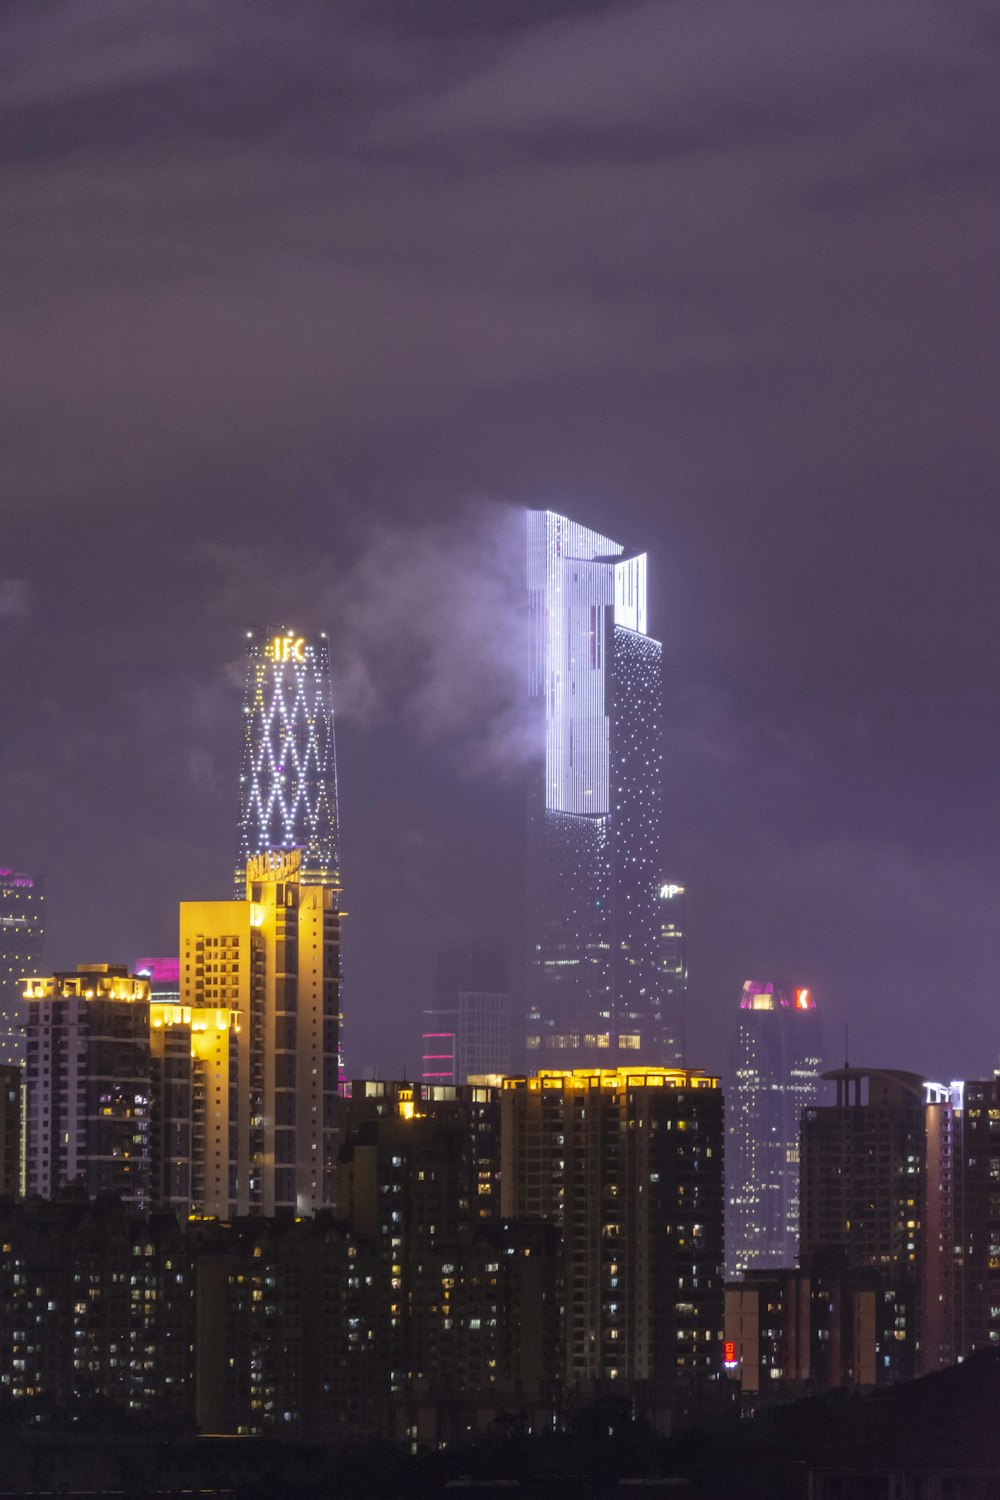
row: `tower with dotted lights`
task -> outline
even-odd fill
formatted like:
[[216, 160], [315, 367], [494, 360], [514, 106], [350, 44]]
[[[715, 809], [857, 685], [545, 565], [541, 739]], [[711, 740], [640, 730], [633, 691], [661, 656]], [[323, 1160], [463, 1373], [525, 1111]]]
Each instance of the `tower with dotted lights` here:
[[248, 860], [273, 851], [301, 850], [301, 883], [340, 887], [339, 826], [330, 661], [326, 636], [307, 637], [287, 630], [263, 634], [251, 631], [247, 636], [238, 844], [235, 864], [234, 895], [239, 900], [245, 896]]
[[529, 1067], [661, 1065], [676, 1058], [665, 1032], [661, 902], [662, 720], [661, 644], [647, 633], [647, 555], [628, 553], [622, 545], [552, 511], [528, 514], [529, 699], [544, 722], [545, 760], [531, 791], [529, 810], [528, 997], [527, 1051]]
[[44, 886], [38, 876], [7, 868], [0, 868], [0, 1063], [24, 1068], [26, 1056], [27, 1005], [22, 996], [21, 979], [39, 975], [44, 933]]

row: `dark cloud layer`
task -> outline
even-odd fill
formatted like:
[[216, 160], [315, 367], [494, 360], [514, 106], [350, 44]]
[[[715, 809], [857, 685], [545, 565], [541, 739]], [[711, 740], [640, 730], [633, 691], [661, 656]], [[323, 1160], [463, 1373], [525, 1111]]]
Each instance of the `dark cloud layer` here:
[[990, 2], [584, 3], [566, 0], [322, 0], [177, 0], [13, 0], [0, 15], [2, 529], [0, 533], [0, 858], [48, 872], [53, 962], [171, 948], [178, 899], [226, 892], [233, 839], [241, 630], [276, 616], [332, 633], [350, 919], [348, 1033], [354, 1067], [413, 1064], [408, 1035], [435, 943], [496, 934], [517, 945], [523, 863], [517, 507], [550, 504], [652, 552], [655, 627], [667, 649], [670, 874], [690, 885], [694, 1051], [710, 1066], [725, 1061], [738, 985], [750, 974], [812, 981], [836, 1031], [850, 1018], [854, 1053], [944, 1074], [991, 1069], [1000, 1051], [996, 618], [998, 17]]

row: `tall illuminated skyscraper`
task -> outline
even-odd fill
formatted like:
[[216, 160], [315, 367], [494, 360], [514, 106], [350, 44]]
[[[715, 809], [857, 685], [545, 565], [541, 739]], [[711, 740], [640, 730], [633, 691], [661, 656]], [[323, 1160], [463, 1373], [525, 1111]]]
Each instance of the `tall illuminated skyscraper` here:
[[39, 975], [44, 931], [44, 892], [42, 883], [37, 877], [8, 868], [0, 869], [0, 1064], [11, 1064], [24, 1068], [26, 1054], [26, 1030], [28, 1011], [19, 980]]
[[747, 980], [741, 994], [735, 1062], [727, 1100], [727, 1233], [726, 1237], [727, 1271], [730, 1277], [752, 1271], [795, 1266], [798, 1257], [800, 1209], [799, 1168], [799, 1129], [803, 1113], [818, 1102], [822, 1044], [817, 1010], [811, 990], [796, 988], [792, 998], [772, 984]]
[[544, 719], [545, 763], [529, 802], [528, 1005], [527, 1048], [530, 1067], [616, 1066], [619, 1062], [658, 1065], [666, 1061], [661, 973], [660, 846], [662, 752], [661, 644], [647, 634], [646, 554], [627, 554], [622, 545], [551, 511], [528, 514], [529, 699]]
[[245, 895], [247, 861], [262, 853], [301, 849], [301, 884], [340, 885], [339, 825], [330, 662], [326, 634], [312, 638], [282, 631], [265, 635], [249, 632], [247, 642], [244, 705], [244, 740], [240, 778], [239, 834], [234, 874], [234, 895], [239, 901]]

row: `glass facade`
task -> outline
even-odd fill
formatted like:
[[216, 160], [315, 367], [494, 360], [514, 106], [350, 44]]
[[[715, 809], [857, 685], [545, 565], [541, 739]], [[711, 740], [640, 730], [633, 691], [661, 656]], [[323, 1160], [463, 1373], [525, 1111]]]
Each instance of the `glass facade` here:
[[818, 1102], [822, 1041], [815, 1001], [809, 989], [796, 989], [791, 996], [769, 983], [746, 981], [741, 994], [736, 1053], [727, 1102], [727, 1274], [731, 1277], [753, 1270], [795, 1266], [798, 1258], [800, 1209], [799, 1166], [799, 1129], [803, 1113]]
[[686, 1054], [687, 959], [686, 946], [686, 892], [684, 886], [673, 883], [661, 882], [657, 889], [659, 908], [659, 944], [658, 965], [660, 977], [661, 1009], [665, 1065], [684, 1066]]
[[263, 635], [248, 633], [244, 701], [244, 741], [240, 777], [239, 829], [233, 891], [237, 901], [245, 897], [247, 863], [252, 857], [274, 850], [302, 850], [301, 883], [339, 885], [339, 825], [330, 662], [326, 637], [306, 638], [288, 631]]
[[0, 1063], [24, 1067], [26, 1056], [27, 1003], [23, 998], [19, 980], [40, 974], [44, 930], [44, 893], [42, 882], [35, 876], [4, 867], [0, 872]]
[[429, 1084], [465, 1084], [470, 1076], [505, 1074], [511, 1069], [510, 1005], [506, 963], [503, 953], [495, 946], [439, 950], [435, 965], [435, 1005], [423, 1011], [422, 1053], [422, 1078]]
[[547, 510], [528, 515], [529, 700], [544, 721], [545, 761], [529, 797], [528, 1009], [527, 1050], [529, 1066], [614, 1066], [620, 1061], [659, 1065], [674, 1059], [665, 1052], [660, 918], [662, 770], [661, 645], [647, 634], [646, 555], [626, 555], [622, 545]]

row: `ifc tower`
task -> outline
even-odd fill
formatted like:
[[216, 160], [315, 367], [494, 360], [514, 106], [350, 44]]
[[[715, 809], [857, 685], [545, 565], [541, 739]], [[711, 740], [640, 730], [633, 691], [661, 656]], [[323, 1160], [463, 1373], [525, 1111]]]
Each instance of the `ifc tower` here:
[[301, 850], [301, 883], [340, 887], [339, 821], [330, 661], [326, 634], [311, 638], [288, 631], [247, 634], [245, 684], [243, 710], [244, 733], [240, 778], [238, 843], [234, 874], [234, 896], [239, 900], [245, 896], [249, 860], [272, 851]]

